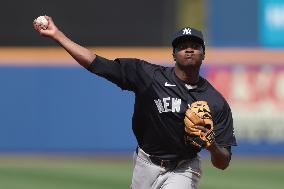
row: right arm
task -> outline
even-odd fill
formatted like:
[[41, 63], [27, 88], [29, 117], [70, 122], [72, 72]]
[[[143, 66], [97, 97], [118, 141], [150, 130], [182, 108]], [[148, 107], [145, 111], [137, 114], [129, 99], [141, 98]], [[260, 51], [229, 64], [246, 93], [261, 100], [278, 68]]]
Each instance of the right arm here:
[[76, 43], [71, 40], [62, 32], [57, 28], [53, 21], [51, 17], [45, 16], [48, 21], [48, 25], [47, 29], [43, 29], [39, 26], [37, 26], [34, 22], [34, 28], [43, 36], [48, 37], [54, 40], [68, 52], [80, 65], [86, 68], [88, 68], [93, 61], [96, 57], [96, 55], [86, 48]]

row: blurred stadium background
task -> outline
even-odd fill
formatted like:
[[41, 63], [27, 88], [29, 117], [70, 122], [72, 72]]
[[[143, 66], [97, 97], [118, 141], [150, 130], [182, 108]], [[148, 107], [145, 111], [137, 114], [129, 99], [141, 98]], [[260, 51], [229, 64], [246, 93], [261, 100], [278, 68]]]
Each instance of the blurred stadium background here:
[[112, 0], [50, 1], [41, 1], [29, 0], [23, 1], [9, 0], [1, 4], [0, 57], [0, 189], [39, 188], [45, 189], [56, 188], [62, 189], [83, 188], [128, 188], [131, 178], [131, 154], [136, 144], [131, 128], [131, 119], [134, 98], [133, 94], [121, 90], [117, 87], [83, 69], [53, 41], [40, 37], [32, 28], [32, 19], [44, 14], [52, 16], [57, 25], [73, 40], [91, 49], [98, 54], [108, 58], [123, 57], [135, 57], [147, 60], [157, 64], [172, 65], [171, 48], [171, 36], [179, 27], [192, 26], [204, 30], [206, 42], [206, 59], [202, 68], [202, 73], [224, 95], [231, 105], [234, 117], [235, 130], [239, 146], [233, 148], [233, 159], [230, 167], [225, 171], [216, 170], [210, 165], [207, 152], [202, 152], [204, 173], [200, 189], [244, 188], [281, 188], [284, 184], [282, 177], [284, 169], [284, 110], [284, 0], [241, 0], [237, 1], [223, 0], [160, 0], [150, 1], [124, 0], [116, 1]]

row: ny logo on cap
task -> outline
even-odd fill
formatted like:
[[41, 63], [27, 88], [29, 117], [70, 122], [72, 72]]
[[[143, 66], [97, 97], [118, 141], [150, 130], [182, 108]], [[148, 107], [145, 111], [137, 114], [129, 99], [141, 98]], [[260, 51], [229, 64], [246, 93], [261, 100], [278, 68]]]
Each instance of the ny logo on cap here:
[[189, 28], [184, 28], [183, 31], [183, 35], [191, 35], [191, 29]]

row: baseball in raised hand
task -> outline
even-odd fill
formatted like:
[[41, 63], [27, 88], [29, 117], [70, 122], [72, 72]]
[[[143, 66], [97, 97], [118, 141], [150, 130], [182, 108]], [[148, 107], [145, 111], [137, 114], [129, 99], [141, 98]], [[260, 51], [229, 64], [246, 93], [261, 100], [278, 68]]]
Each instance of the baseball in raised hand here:
[[43, 36], [48, 37], [54, 38], [54, 37], [58, 31], [58, 29], [54, 23], [51, 17], [47, 16], [38, 16], [33, 22], [33, 26], [35, 30], [39, 32], [39, 34]]

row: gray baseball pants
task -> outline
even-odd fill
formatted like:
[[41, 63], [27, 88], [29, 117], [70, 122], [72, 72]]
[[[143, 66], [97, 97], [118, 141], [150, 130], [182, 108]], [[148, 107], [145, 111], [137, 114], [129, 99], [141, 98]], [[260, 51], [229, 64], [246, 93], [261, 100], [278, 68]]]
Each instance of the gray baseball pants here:
[[188, 160], [183, 160], [179, 162], [175, 168], [171, 170], [167, 170], [161, 166], [153, 164], [150, 159], [148, 154], [143, 151], [143, 150], [139, 148], [137, 153], [135, 152], [133, 157], [134, 167], [132, 180], [131, 189], [196, 189], [199, 181], [201, 177], [201, 171], [200, 160], [199, 155], [195, 158]]

